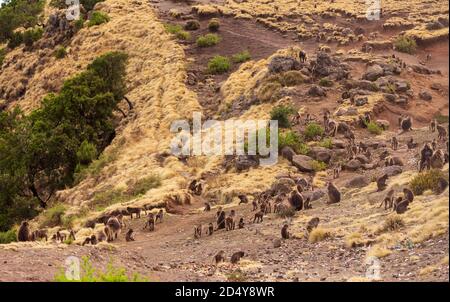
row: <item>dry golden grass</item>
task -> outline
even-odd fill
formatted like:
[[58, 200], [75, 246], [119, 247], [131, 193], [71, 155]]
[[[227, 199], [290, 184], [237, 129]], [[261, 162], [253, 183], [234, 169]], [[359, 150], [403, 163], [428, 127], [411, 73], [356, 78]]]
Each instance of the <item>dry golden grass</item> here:
[[324, 240], [333, 237], [333, 234], [331, 230], [319, 227], [316, 228], [310, 232], [308, 240], [312, 243], [316, 243]]
[[392, 251], [380, 245], [375, 245], [371, 247], [367, 254], [369, 256], [377, 257], [378, 258], [382, 258], [387, 256], [391, 254], [392, 252]]

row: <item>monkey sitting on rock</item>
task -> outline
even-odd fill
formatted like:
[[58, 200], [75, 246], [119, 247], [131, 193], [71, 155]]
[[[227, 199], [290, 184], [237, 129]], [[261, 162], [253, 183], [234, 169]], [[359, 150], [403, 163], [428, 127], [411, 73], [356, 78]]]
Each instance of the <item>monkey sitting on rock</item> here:
[[341, 194], [340, 192], [335, 185], [331, 182], [329, 182], [327, 188], [328, 196], [328, 200], [327, 204], [332, 204], [339, 203], [341, 200]]
[[288, 239], [290, 238], [290, 234], [288, 230], [288, 224], [284, 224], [281, 230], [281, 237], [284, 239]]

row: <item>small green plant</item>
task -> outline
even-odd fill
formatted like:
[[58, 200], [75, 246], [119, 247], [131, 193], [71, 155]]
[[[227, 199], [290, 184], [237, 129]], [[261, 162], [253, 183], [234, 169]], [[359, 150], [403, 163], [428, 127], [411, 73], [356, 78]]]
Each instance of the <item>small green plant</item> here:
[[278, 126], [282, 128], [290, 128], [291, 124], [289, 118], [290, 115], [295, 113], [296, 111], [293, 107], [289, 106], [280, 105], [273, 108], [270, 114], [271, 118], [271, 120], [277, 120], [278, 122]]
[[278, 138], [278, 143], [280, 151], [283, 147], [287, 146], [292, 148], [297, 154], [301, 154], [305, 155], [309, 153], [309, 149], [308, 145], [304, 143], [301, 137], [296, 132], [292, 131], [288, 131], [284, 133], [279, 133]]
[[395, 49], [398, 51], [406, 53], [411, 54], [415, 53], [417, 46], [416, 42], [413, 38], [405, 36], [402, 35], [402, 36], [397, 37], [397, 38], [394, 43]]
[[227, 72], [231, 68], [231, 64], [228, 58], [226, 57], [217, 55], [208, 61], [208, 70], [210, 73], [217, 74], [221, 74]]
[[180, 39], [181, 40], [190, 40], [191, 38], [191, 34], [183, 29], [180, 25], [172, 24], [165, 24], [164, 26], [167, 32], [176, 36], [176, 38]]
[[322, 78], [321, 80], [320, 78], [319, 85], [325, 87], [329, 87], [333, 86], [333, 82], [330, 79], [326, 78]]
[[63, 222], [63, 216], [66, 210], [65, 206], [62, 204], [58, 204], [46, 210], [43, 214], [43, 219], [40, 224], [41, 227], [54, 227], [62, 224]]
[[14, 229], [12, 229], [5, 232], [0, 232], [0, 244], [6, 244], [17, 241], [16, 232], [16, 230]]
[[368, 131], [372, 134], [378, 135], [381, 134], [383, 130], [382, 129], [379, 125], [374, 122], [369, 122], [368, 124], [367, 122], [367, 127]]
[[327, 167], [326, 163], [319, 161], [315, 160], [314, 159], [311, 163], [312, 168], [315, 172], [324, 171]]
[[78, 149], [76, 154], [78, 159], [79, 163], [83, 165], [87, 165], [91, 163], [93, 160], [97, 158], [97, 149], [95, 145], [91, 143], [90, 143], [86, 140], [84, 140]]
[[75, 26], [76, 31], [77, 31], [81, 30], [84, 26], [84, 19], [80, 16], [81, 17], [77, 20], [76, 20], [74, 24]]
[[13, 49], [19, 46], [23, 43], [23, 34], [20, 32], [13, 32], [10, 37], [7, 46], [8, 48]]
[[246, 50], [232, 56], [232, 61], [235, 63], [242, 63], [251, 60], [251, 55], [249, 51], [247, 50]]
[[62, 46], [58, 48], [57, 48], [54, 53], [54, 55], [57, 59], [61, 59], [65, 57], [67, 54], [66, 48]]
[[217, 32], [219, 30], [220, 26], [220, 24], [219, 19], [215, 18], [214, 18], [210, 20], [208, 24], [208, 29], [213, 32]]
[[330, 138], [324, 138], [319, 144], [319, 146], [324, 148], [331, 149], [332, 149], [333, 145], [332, 139]]
[[109, 17], [106, 13], [98, 11], [94, 11], [91, 16], [90, 20], [88, 22], [88, 27], [96, 26], [101, 24], [109, 22], [110, 18]]
[[323, 136], [324, 132], [324, 131], [323, 127], [318, 124], [313, 122], [314, 123], [309, 123], [306, 127], [304, 131], [304, 135], [306, 139], [311, 140], [318, 136]]
[[435, 192], [439, 191], [439, 179], [443, 178], [448, 180], [448, 175], [437, 169], [433, 169], [428, 171], [420, 173], [411, 180], [410, 185], [412, 190], [416, 195], [420, 195], [427, 190], [431, 190]]
[[198, 47], [210, 47], [215, 45], [219, 43], [220, 41], [221, 40], [219, 35], [215, 34], [207, 34], [203, 36], [199, 36], [201, 37], [197, 38], [196, 43]]
[[66, 277], [65, 270], [63, 268], [55, 275], [54, 280], [57, 282], [148, 282], [148, 279], [136, 273], [130, 277], [124, 268], [118, 268], [113, 265], [112, 260], [107, 264], [106, 270], [95, 269], [90, 261], [89, 257], [85, 256], [82, 259], [80, 270], [80, 280], [73, 280]]

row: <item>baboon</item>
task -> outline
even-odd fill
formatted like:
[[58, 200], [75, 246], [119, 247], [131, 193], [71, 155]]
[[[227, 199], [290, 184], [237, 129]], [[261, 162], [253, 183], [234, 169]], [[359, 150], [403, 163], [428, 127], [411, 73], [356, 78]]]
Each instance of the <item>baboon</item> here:
[[422, 148], [420, 152], [420, 156], [419, 168], [419, 172], [422, 172], [424, 168], [429, 169], [427, 170], [431, 169], [431, 158], [433, 154], [433, 153], [432, 149], [428, 143], [427, 142]]
[[303, 197], [297, 190], [293, 190], [295, 191], [292, 191], [289, 200], [290, 204], [294, 207], [296, 211], [299, 211], [303, 209], [304, 198]]
[[209, 202], [206, 202], [205, 205], [204, 212], [208, 212], [211, 211], [211, 206]]
[[288, 231], [288, 224], [284, 224], [281, 230], [281, 237], [284, 239], [289, 239], [290, 237], [290, 233]]
[[281, 202], [275, 202], [274, 207], [274, 213], [276, 213], [280, 212], [281, 208]]
[[431, 164], [431, 168], [435, 168], [440, 169], [443, 167], [446, 162], [445, 155], [443, 151], [439, 149], [440, 150], [435, 151], [431, 157], [430, 160]]
[[240, 260], [241, 258], [245, 256], [245, 253], [242, 251], [238, 251], [240, 252], [235, 252], [231, 257], [230, 263], [231, 262], [233, 264], [237, 264]]
[[136, 214], [136, 218], [140, 218], [141, 212], [141, 208], [133, 207], [127, 207], [127, 210], [130, 215], [130, 218], [133, 219], [133, 214]]
[[305, 210], [310, 209], [312, 209], [311, 200], [311, 198], [309, 197], [307, 197], [304, 203], [304, 208]]
[[195, 192], [197, 184], [197, 179], [196, 181], [195, 179], [191, 181], [188, 187], [188, 190], [193, 193]]
[[17, 241], [22, 242], [26, 241], [30, 241], [31, 238], [30, 233], [29, 223], [27, 221], [23, 221], [20, 226], [18, 232], [17, 237]]
[[162, 209], [160, 209], [155, 218], [155, 223], [159, 222], [158, 221], [158, 219], [161, 224], [163, 221], [163, 219], [164, 213]]
[[377, 184], [377, 192], [385, 190], [387, 186], [386, 182], [389, 176], [387, 175], [389, 174], [383, 174], [382, 176], [378, 178], [376, 182]]
[[214, 227], [213, 223], [209, 223], [208, 230], [208, 235], [212, 236], [210, 235], [212, 235], [214, 231]]
[[[91, 243], [91, 238], [90, 237], [86, 237], [82, 244], [82, 246], [86, 246], [84, 245]], [[94, 234], [93, 236], [95, 236]]]
[[414, 142], [413, 138], [410, 138], [407, 143], [408, 150], [416, 148], [418, 145], [418, 144]]
[[437, 123], [436, 128], [438, 132], [438, 140], [446, 140], [447, 138], [447, 129], [444, 127], [438, 124]]
[[263, 221], [264, 212], [262, 211], [258, 211], [260, 212], [255, 213], [253, 223], [259, 223]]
[[441, 177], [438, 180], [438, 184], [436, 192], [437, 194], [441, 194], [445, 191], [449, 184], [447, 180], [445, 178]]
[[91, 238], [91, 244], [94, 244], [94, 243], [92, 243], [92, 237], [95, 237], [95, 244], [97, 243], [97, 241], [100, 242], [107, 241], [106, 228], [106, 227], [102, 230], [98, 231], [96, 235], [92, 235]]
[[244, 224], [244, 219], [245, 218], [241, 217], [238, 224], [238, 228], [240, 229], [244, 228], [245, 222]]
[[342, 166], [341, 164], [337, 164], [333, 169], [333, 179], [335, 179], [339, 178], [340, 172], [342, 170]]
[[195, 239], [199, 239], [201, 237], [202, 233], [202, 226], [201, 224], [194, 227], [194, 237]]
[[154, 215], [153, 213], [149, 213], [147, 217], [147, 220], [144, 226], [143, 230], [144, 230], [148, 227], [150, 232], [154, 231], [155, 223]]
[[106, 226], [108, 230], [107, 234], [108, 238], [107, 241], [110, 242], [116, 239], [117, 239], [118, 236], [121, 230], [122, 225], [121, 224], [119, 220], [115, 217], [110, 217], [112, 218], [109, 218]]
[[368, 148], [368, 147], [365, 143], [364, 144], [361, 140], [358, 145], [357, 153], [362, 153], [367, 152]]
[[235, 225], [234, 218], [232, 215], [228, 215], [230, 216], [226, 217], [226, 231], [234, 230], [235, 229]]
[[408, 208], [409, 202], [408, 200], [403, 200], [402, 197], [398, 197], [394, 204], [394, 211], [398, 214], [402, 214], [406, 212]]
[[394, 156], [387, 156], [385, 160], [385, 166], [395, 166], [393, 165], [403, 166], [404, 164], [400, 157]]
[[307, 224], [306, 228], [307, 232], [311, 232], [314, 229], [318, 227], [320, 220], [318, 217], [315, 217], [311, 219]]
[[299, 56], [300, 62], [305, 62], [307, 58], [307, 57], [306, 53], [302, 50], [299, 52]]
[[404, 195], [403, 199], [408, 201], [410, 204], [414, 199], [414, 193], [408, 188], [404, 188], [403, 191]]
[[203, 183], [200, 179], [198, 182], [197, 180], [193, 191], [193, 192], [195, 195], [200, 196], [202, 194], [203, 190]]
[[381, 207], [383, 204], [384, 202], [384, 209], [392, 208], [393, 207], [394, 197], [395, 190], [394, 189], [390, 189], [392, 190], [389, 190], [384, 199], [381, 203], [379, 207]]
[[398, 148], [398, 141], [396, 137], [397, 136], [393, 136], [391, 140], [391, 146], [393, 150], [397, 150]]
[[130, 228], [127, 232], [125, 238], [127, 242], [134, 241], [135, 241], [134, 234], [134, 233], [133, 229]]
[[433, 140], [431, 144], [432, 150], [435, 151], [436, 151], [437, 148], [437, 144], [436, 139], [433, 139]]
[[412, 118], [409, 116], [406, 117], [401, 119], [400, 124], [400, 126], [403, 131], [408, 131], [412, 130]]
[[220, 210], [217, 215], [217, 229], [224, 229], [226, 228], [225, 217], [226, 215], [224, 211], [220, 209]]
[[248, 203], [248, 199], [246, 195], [240, 194], [242, 195], [238, 195], [238, 197], [240, 200], [239, 205], [242, 204], [246, 204]]
[[61, 243], [65, 241], [66, 240], [66, 236], [65, 234], [60, 232], [61, 231], [57, 231], [55, 235], [54, 236], [56, 241], [60, 241]]
[[45, 241], [49, 241], [48, 240], [47, 230], [42, 229], [40, 230], [34, 230], [36, 231], [32, 232], [31, 239], [33, 241], [38, 240], [45, 239]]
[[431, 132], [435, 132], [436, 131], [436, 127], [437, 123], [436, 119], [432, 119], [434, 120], [431, 120], [430, 124], [430, 128]]
[[332, 182], [329, 182], [328, 185], [327, 189], [328, 193], [328, 200], [327, 204], [330, 204], [339, 203], [341, 199], [341, 194], [339, 190], [337, 188]]
[[301, 117], [299, 113], [297, 111], [291, 119], [291, 124], [294, 126], [300, 124]]
[[257, 210], [258, 206], [257, 202], [255, 201], [257, 200], [253, 200], [252, 203], [253, 208], [252, 211], [253, 211]]
[[431, 55], [429, 52], [426, 56], [426, 61], [430, 61], [431, 59]]
[[216, 265], [219, 263], [224, 261], [224, 251], [222, 250], [218, 252], [214, 257], [214, 258]]

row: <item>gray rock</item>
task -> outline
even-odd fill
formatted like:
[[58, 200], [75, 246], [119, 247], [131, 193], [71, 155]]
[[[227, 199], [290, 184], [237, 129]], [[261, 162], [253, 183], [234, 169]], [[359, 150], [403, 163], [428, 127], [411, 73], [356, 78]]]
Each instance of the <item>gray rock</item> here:
[[346, 170], [355, 171], [361, 167], [361, 163], [360, 161], [356, 159], [353, 159], [349, 161], [344, 165], [344, 167]]
[[327, 95], [325, 89], [317, 85], [312, 85], [314, 86], [311, 86], [307, 93], [308, 95], [316, 97], [323, 97]]
[[395, 94], [386, 93], [383, 95], [385, 100], [389, 102], [393, 103], [395, 102], [397, 97], [396, 96]]
[[362, 106], [368, 103], [368, 97], [364, 96], [365, 97], [359, 97], [355, 98], [355, 101], [354, 102], [356, 106]]
[[282, 56], [275, 56], [271, 61], [268, 66], [269, 71], [272, 73], [277, 73], [284, 72], [292, 70], [299, 70], [301, 67], [301, 63], [293, 58], [292, 57]]
[[419, 97], [423, 100], [427, 101], [431, 101], [432, 100], [432, 96], [429, 92], [425, 91], [422, 91], [419, 93]]
[[281, 241], [281, 240], [277, 238], [278, 239], [274, 239], [273, 242], [273, 246], [274, 248], [278, 248], [281, 247], [282, 242]]
[[366, 72], [363, 76], [363, 79], [371, 81], [376, 81], [376, 80], [384, 75], [384, 70], [380, 65], [376, 64], [369, 67]]
[[293, 186], [294, 188], [295, 184], [295, 181], [290, 178], [281, 178], [276, 180], [275, 181], [271, 186], [271, 190], [277, 194], [282, 193], [287, 193], [291, 192]]
[[382, 174], [387, 174], [389, 177], [397, 175], [402, 173], [403, 170], [401, 166], [396, 165], [392, 166], [384, 167], [382, 170]]
[[329, 163], [330, 160], [332, 155], [332, 151], [329, 149], [321, 147], [315, 147], [311, 149], [311, 154], [313, 158], [319, 161], [326, 162], [324, 163]]

